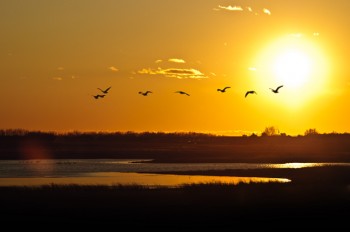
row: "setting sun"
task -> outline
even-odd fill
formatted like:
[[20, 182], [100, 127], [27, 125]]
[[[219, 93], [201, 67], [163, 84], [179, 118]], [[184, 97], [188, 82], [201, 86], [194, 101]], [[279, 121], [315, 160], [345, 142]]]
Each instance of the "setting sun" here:
[[313, 66], [310, 57], [306, 54], [301, 51], [295, 50], [287, 50], [276, 56], [276, 60], [274, 62], [274, 70], [277, 82], [283, 83], [291, 88], [300, 88], [310, 80], [310, 74], [313, 68]]
[[284, 103], [284, 107], [293, 109], [301, 107], [311, 100], [322, 95], [326, 92], [326, 84], [329, 77], [329, 62], [326, 58], [324, 51], [312, 38], [298, 34], [298, 36], [292, 35], [286, 35], [272, 42], [259, 54], [256, 67], [257, 67], [256, 74], [259, 78], [257, 82], [262, 89], [271, 88], [271, 86], [284, 85], [283, 91], [288, 94], [280, 96]]

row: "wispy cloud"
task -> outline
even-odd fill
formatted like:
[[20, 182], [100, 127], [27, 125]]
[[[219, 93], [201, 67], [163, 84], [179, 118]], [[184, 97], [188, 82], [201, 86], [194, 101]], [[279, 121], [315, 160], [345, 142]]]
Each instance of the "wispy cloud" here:
[[243, 11], [243, 8], [240, 6], [230, 6], [232, 5], [227, 6], [223, 6], [219, 5], [218, 8], [221, 9], [231, 11]]
[[[254, 15], [258, 15], [258, 13], [253, 11], [253, 8], [249, 6], [243, 6], [245, 7], [239, 6], [230, 6], [232, 5], [225, 6], [219, 5], [215, 8], [213, 8], [214, 11], [218, 11], [222, 10], [229, 11], [247, 11], [251, 13], [254, 13]], [[271, 11], [269, 9], [265, 8], [262, 9], [262, 10], [264, 14], [271, 15]]]
[[175, 58], [171, 58], [167, 60], [170, 62], [179, 63], [184, 63], [186, 62], [182, 59]]
[[119, 70], [119, 69], [113, 66], [111, 66], [107, 69], [109, 69], [114, 72], [120, 71]]
[[64, 70], [64, 67], [60, 67], [62, 66], [58, 67], [57, 66], [57, 70], [61, 71]]
[[61, 77], [53, 77], [52, 79], [56, 81], [62, 81], [64, 79]]
[[268, 14], [266, 15], [271, 15], [271, 13], [269, 9], [265, 8], [263, 9], [263, 13]]
[[154, 62], [156, 63], [161, 63], [162, 61], [163, 60], [159, 59]]
[[149, 69], [144, 68], [144, 69], [138, 71], [139, 74], [159, 75], [163, 75], [167, 77], [171, 77], [181, 79], [199, 79], [208, 78], [208, 77], [198, 70], [192, 68], [190, 69], [184, 69], [174, 68], [164, 69], [160, 68], [156, 69], [147, 68]]

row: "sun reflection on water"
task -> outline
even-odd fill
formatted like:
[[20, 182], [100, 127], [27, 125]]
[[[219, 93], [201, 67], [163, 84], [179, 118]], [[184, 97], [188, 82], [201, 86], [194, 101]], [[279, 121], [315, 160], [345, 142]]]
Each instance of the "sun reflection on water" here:
[[294, 162], [296, 163], [291, 163], [275, 164], [270, 164], [269, 166], [272, 168], [290, 168], [295, 169], [311, 167], [320, 167], [329, 165], [326, 163], [302, 163]]
[[99, 172], [97, 173], [89, 173], [84, 176], [76, 177], [54, 177], [56, 178], [49, 177], [43, 178], [39, 177], [27, 178], [1, 178], [0, 186], [32, 186], [54, 184], [69, 184], [92, 185], [129, 185], [131, 184], [148, 186], [152, 187], [159, 186], [176, 187], [187, 184], [203, 184], [214, 183], [229, 184], [236, 185], [240, 183], [268, 183], [272, 182], [285, 183], [292, 181], [284, 178], [248, 177], [224, 176], [213, 176], [191, 175], [156, 174], [109, 172]]

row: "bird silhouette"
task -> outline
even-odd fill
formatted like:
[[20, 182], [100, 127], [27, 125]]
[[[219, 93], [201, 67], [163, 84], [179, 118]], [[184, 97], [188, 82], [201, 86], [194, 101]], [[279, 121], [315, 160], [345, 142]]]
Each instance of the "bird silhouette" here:
[[270, 88], [272, 92], [277, 93], [278, 93], [279, 89], [283, 87], [283, 85], [279, 86], [275, 89]]
[[246, 98], [249, 94], [258, 94], [253, 90], [249, 90], [251, 91], [247, 91], [245, 95]]
[[94, 95], [92, 96], [96, 99], [105, 97], [105, 95], [101, 95], [97, 94], [99, 95]]
[[182, 91], [177, 91], [174, 93], [177, 93], [189, 96], [191, 95], [187, 93]]
[[223, 93], [227, 91], [225, 90], [232, 87], [226, 86], [228, 87], [224, 87], [223, 89], [217, 89], [217, 91], [219, 91]]
[[140, 94], [144, 96], [146, 96], [150, 93], [154, 93], [152, 91], [140, 92], [142, 91], [138, 92]]
[[107, 94], [111, 87], [106, 88], [108, 89], [103, 90], [100, 88], [98, 88], [102, 93]]

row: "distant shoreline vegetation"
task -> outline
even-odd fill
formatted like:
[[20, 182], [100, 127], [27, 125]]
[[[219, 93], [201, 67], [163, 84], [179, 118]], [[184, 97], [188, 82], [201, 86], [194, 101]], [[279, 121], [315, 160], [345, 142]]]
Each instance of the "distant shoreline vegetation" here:
[[173, 137], [262, 137], [271, 136], [294, 137], [313, 136], [336, 135], [350, 135], [350, 133], [346, 132], [342, 133], [335, 132], [327, 133], [319, 133], [315, 128], [311, 128], [306, 130], [303, 135], [289, 135], [285, 133], [281, 133], [276, 127], [270, 126], [265, 128], [263, 132], [259, 133], [254, 133], [238, 135], [225, 135], [212, 133], [198, 132], [158, 132], [146, 131], [142, 132], [128, 131], [125, 132], [121, 131], [110, 132], [102, 131], [88, 131], [86, 132], [80, 131], [58, 132], [52, 131], [28, 130], [24, 129], [0, 129], [0, 137], [9, 136], [38, 136], [42, 137], [49, 136], [65, 136], [72, 137], [81, 136], [85, 136], [118, 137], [122, 136], [125, 137], [161, 136], [166, 137], [166, 136]]
[[308, 129], [303, 135], [291, 136], [281, 133], [274, 127], [267, 127], [260, 135], [255, 134], [239, 136], [228, 136], [191, 132], [177, 132], [173, 133], [159, 132], [77, 132], [58, 133], [54, 132], [32, 131], [20, 129], [12, 129], [0, 130], [0, 160], [33, 159], [145, 159], [161, 163], [192, 163], [205, 162], [272, 163], [311, 162], [350, 162], [350, 133], [340, 133], [319, 134], [316, 129]]

